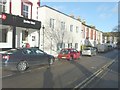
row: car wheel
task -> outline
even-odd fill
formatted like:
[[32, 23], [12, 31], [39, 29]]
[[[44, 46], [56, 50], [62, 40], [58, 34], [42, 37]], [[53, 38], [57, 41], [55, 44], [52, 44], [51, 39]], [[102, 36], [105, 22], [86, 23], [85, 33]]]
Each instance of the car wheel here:
[[27, 62], [25, 61], [20, 61], [17, 65], [17, 70], [20, 71], [25, 71], [27, 68]]

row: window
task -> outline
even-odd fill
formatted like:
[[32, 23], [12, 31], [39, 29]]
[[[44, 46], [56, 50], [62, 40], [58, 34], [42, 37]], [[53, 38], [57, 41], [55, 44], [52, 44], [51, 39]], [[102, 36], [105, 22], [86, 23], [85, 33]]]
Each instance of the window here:
[[28, 18], [29, 12], [29, 6], [27, 4], [23, 4], [23, 16], [26, 18]]
[[75, 49], [78, 49], [78, 43], [75, 43]]
[[77, 25], [76, 27], [76, 33], [80, 32], [79, 31], [79, 29]]
[[70, 25], [70, 31], [73, 32], [73, 25]]
[[65, 30], [65, 22], [61, 22], [61, 30]]
[[57, 50], [60, 50], [61, 48], [65, 48], [65, 43], [58, 43], [57, 46]]
[[72, 43], [68, 43], [68, 48], [72, 48]]
[[45, 53], [39, 50], [35, 50], [35, 53], [38, 54], [43, 54]]
[[25, 54], [34, 54], [34, 52], [30, 49], [24, 49], [23, 52]]
[[54, 27], [55, 19], [52, 19], [51, 17], [50, 22], [50, 28], [54, 29]]
[[24, 30], [22, 32], [22, 41], [27, 41], [28, 35], [28, 31]]
[[5, 11], [6, 7], [5, 9], [6, 0], [4, 2], [0, 0], [0, 12], [5, 12]]
[[7, 37], [8, 29], [0, 29], [0, 42], [7, 42]]

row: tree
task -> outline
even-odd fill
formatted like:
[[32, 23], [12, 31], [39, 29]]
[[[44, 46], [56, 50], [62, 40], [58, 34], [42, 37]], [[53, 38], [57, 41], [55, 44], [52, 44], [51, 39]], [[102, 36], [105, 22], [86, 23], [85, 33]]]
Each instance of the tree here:
[[45, 43], [44, 49], [49, 50], [52, 52], [53, 51], [57, 52], [56, 51], [61, 49], [59, 48], [64, 48], [65, 47], [65, 43], [68, 42], [68, 44], [71, 39], [72, 39], [72, 35], [67, 31], [67, 27], [65, 26], [65, 22], [60, 22], [62, 21], [57, 20], [55, 24], [54, 21], [52, 22], [53, 24], [52, 23], [50, 27], [50, 22], [48, 21], [46, 21], [45, 29], [43, 35], [44, 33], [44, 42], [45, 40], [44, 45]]
[[120, 46], [120, 23], [119, 25], [114, 27], [112, 31], [112, 35], [116, 37], [117, 37], [117, 45]]

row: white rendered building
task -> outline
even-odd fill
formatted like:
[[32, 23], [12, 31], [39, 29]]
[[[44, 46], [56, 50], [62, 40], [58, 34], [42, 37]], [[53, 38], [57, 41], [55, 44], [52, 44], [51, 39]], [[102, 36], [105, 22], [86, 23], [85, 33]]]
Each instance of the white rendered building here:
[[77, 19], [76, 19], [72, 16], [67, 15], [63, 13], [48, 6], [42, 6], [37, 10], [39, 10], [38, 13], [38, 21], [39, 19], [42, 23], [40, 33], [41, 38], [40, 36], [41, 43], [40, 41], [41, 45], [40, 48], [47, 52], [48, 53], [55, 54], [62, 48], [75, 48], [79, 51], [80, 51], [81, 41], [81, 26], [82, 24], [79, 18]]

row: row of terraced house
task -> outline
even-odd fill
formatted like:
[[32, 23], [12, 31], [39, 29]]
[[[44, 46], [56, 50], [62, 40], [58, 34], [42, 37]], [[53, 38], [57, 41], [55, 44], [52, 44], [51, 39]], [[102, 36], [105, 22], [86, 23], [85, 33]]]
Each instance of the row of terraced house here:
[[0, 18], [2, 22], [0, 25], [0, 46], [1, 50], [6, 50], [6, 49], [23, 47], [26, 44], [24, 43], [29, 43], [31, 47], [38, 47], [48, 53], [55, 54], [62, 48], [75, 48], [80, 51], [81, 51], [83, 45], [88, 45], [96, 47], [97, 44], [101, 44], [103, 40], [102, 41], [102, 36], [103, 32], [97, 29], [95, 26], [91, 25], [87, 25], [85, 21], [81, 20], [80, 17], [76, 18], [72, 15], [68, 15], [53, 8], [45, 5], [44, 6], [40, 6], [40, 0], [1, 0], [0, 3], [0, 7], [2, 11], [1, 15], [0, 13]]

